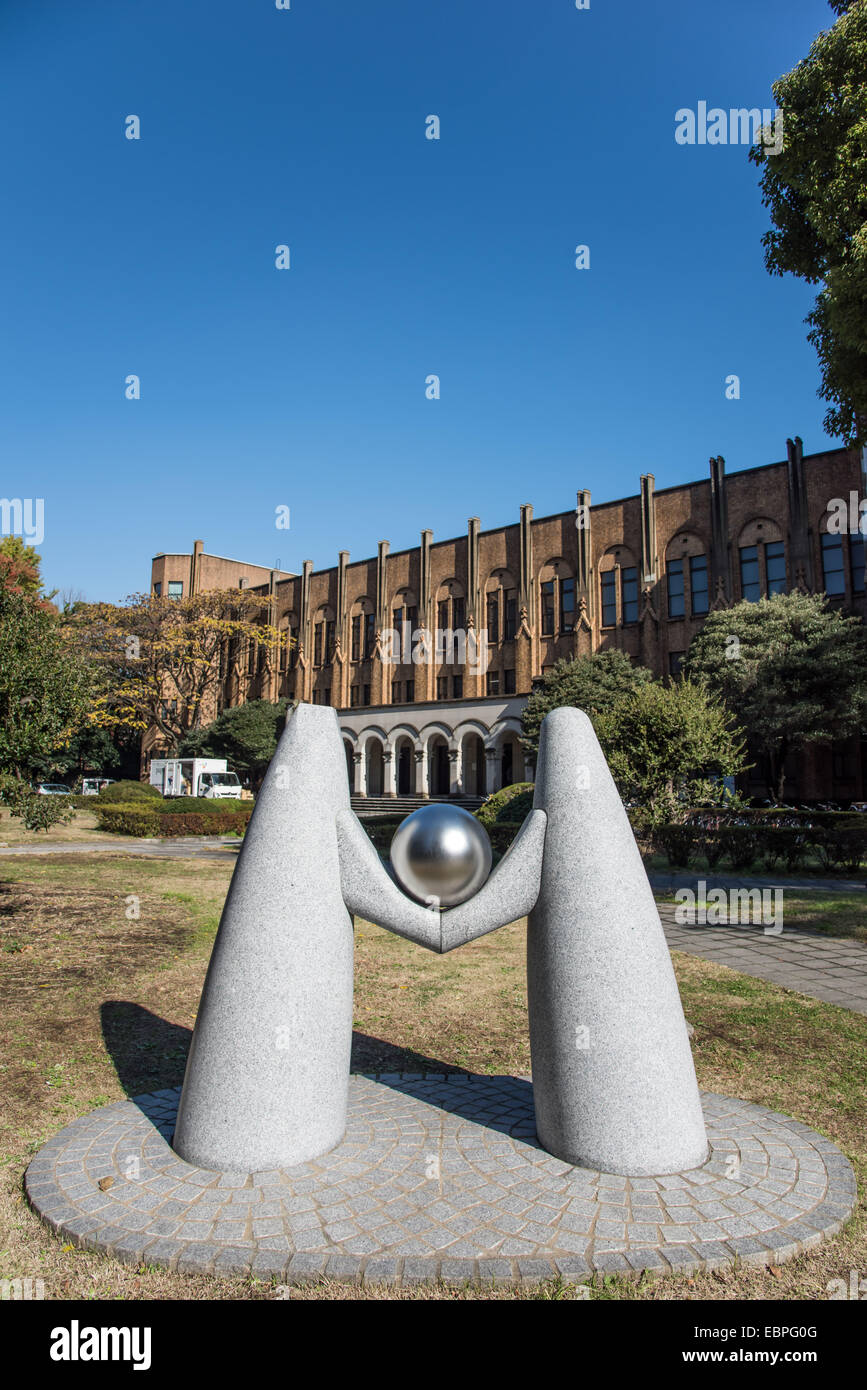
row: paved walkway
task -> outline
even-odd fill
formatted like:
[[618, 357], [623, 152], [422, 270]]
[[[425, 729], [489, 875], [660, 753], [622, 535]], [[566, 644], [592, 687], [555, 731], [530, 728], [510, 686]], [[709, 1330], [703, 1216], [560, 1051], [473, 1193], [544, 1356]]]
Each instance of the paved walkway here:
[[766, 935], [761, 926], [688, 926], [674, 922], [675, 905], [661, 904], [659, 910], [669, 949], [691, 953], [751, 976], [763, 979], [820, 1000], [839, 1005], [867, 1015], [867, 946], [860, 942], [844, 938], [832, 938], [804, 930], [785, 928], [781, 935]]
[[89, 841], [61, 841], [16, 845], [0, 844], [0, 856], [46, 856], [50, 855], [100, 853], [144, 855], [154, 857], [227, 859], [239, 850], [243, 841], [235, 836], [211, 836], [207, 837], [181, 837], [161, 839], [126, 837], [114, 840], [104, 839]]

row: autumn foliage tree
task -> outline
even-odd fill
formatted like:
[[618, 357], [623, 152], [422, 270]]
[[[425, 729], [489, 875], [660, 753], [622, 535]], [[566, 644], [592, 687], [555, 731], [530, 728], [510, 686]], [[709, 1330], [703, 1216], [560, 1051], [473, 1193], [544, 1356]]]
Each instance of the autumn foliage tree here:
[[148, 594], [132, 594], [123, 605], [78, 603], [65, 618], [79, 648], [87, 652], [99, 670], [100, 692], [92, 716], [98, 728], [153, 733], [168, 750], [175, 750], [185, 735], [214, 719], [222, 680], [233, 664], [245, 660], [251, 644], [272, 654], [272, 660], [287, 640], [286, 633], [270, 623], [267, 603], [262, 597], [242, 591], [209, 591], [177, 599]]

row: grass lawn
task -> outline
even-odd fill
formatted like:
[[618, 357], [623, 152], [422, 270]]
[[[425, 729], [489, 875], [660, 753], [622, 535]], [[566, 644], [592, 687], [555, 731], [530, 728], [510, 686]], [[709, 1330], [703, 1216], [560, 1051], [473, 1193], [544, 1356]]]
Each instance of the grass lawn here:
[[[42, 1277], [48, 1298], [141, 1299], [266, 1299], [275, 1296], [271, 1284], [131, 1268], [63, 1243], [43, 1226], [23, 1200], [22, 1173], [33, 1152], [68, 1122], [98, 1105], [180, 1083], [201, 986], [233, 863], [94, 855], [0, 860], [0, 1278]], [[674, 956], [687, 1016], [695, 1026], [694, 1051], [700, 1086], [751, 1100], [799, 1118], [834, 1140], [853, 1162], [862, 1191], [867, 1177], [867, 1019], [687, 955]], [[357, 922], [354, 1069], [529, 1072], [523, 921], [441, 958], [368, 924]], [[591, 1297], [607, 1299], [826, 1298], [827, 1280], [867, 1268], [867, 1204], [862, 1197], [857, 1216], [833, 1242], [776, 1269], [739, 1268], [714, 1274], [635, 1281], [610, 1277], [591, 1287]], [[298, 1299], [558, 1299], [578, 1296], [554, 1281], [536, 1290], [363, 1290], [329, 1281], [292, 1292]], [[804, 902], [821, 914], [817, 894], [804, 894]]]

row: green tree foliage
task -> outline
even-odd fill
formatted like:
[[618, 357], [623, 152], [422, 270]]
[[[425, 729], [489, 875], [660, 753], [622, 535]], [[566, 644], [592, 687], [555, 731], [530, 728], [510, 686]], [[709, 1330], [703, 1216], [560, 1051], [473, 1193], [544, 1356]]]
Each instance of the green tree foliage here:
[[276, 749], [276, 745], [285, 723], [288, 700], [283, 698], [274, 703], [260, 699], [226, 709], [211, 725], [188, 733], [180, 744], [178, 756], [226, 758], [231, 768], [241, 776], [249, 776], [255, 788], [259, 786]]
[[689, 647], [684, 670], [690, 677], [699, 678], [736, 713], [747, 734], [769, 759], [771, 793], [782, 799], [785, 780], [785, 761], [789, 750], [845, 737], [863, 728], [867, 711], [867, 633], [858, 617], [848, 616], [831, 606], [825, 596], [793, 592], [711, 613]]
[[86, 722], [92, 687], [92, 673], [85, 659], [68, 646], [59, 627], [57, 616], [50, 606], [16, 587], [0, 587], [0, 771], [27, 780], [34, 776], [70, 743], [71, 738]]
[[556, 662], [532, 691], [523, 712], [521, 743], [530, 756], [535, 758], [538, 752], [539, 732], [542, 721], [549, 711], [560, 706], [570, 706], [582, 709], [591, 717], [608, 709], [616, 700], [651, 680], [651, 673], [645, 668], [633, 665], [628, 655], [618, 650], [609, 650], [574, 659], [562, 658]]
[[831, 8], [840, 16], [831, 29], [818, 36], [805, 59], [772, 86], [783, 120], [783, 150], [776, 155], [761, 144], [751, 149], [750, 158], [762, 168], [761, 189], [774, 228], [763, 236], [766, 268], [774, 275], [790, 272], [821, 288], [808, 319], [810, 341], [816, 346], [822, 374], [820, 396], [831, 404], [824, 421], [829, 433], [862, 444], [867, 442], [867, 0], [831, 0]]
[[721, 778], [738, 774], [745, 768], [743, 740], [728, 710], [699, 683], [682, 678], [668, 686], [656, 681], [645, 682], [594, 718], [594, 726], [618, 789], [625, 800], [637, 802], [648, 826], [679, 821], [692, 806], [722, 802], [726, 794]]

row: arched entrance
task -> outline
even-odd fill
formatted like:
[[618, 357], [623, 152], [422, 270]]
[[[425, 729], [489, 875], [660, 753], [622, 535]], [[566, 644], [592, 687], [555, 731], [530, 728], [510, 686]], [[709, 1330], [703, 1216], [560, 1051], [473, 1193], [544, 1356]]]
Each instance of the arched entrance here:
[[462, 789], [464, 796], [486, 796], [485, 751], [483, 739], [477, 734], [468, 734], [463, 741], [462, 774]]
[[446, 739], [441, 735], [434, 735], [428, 743], [429, 794], [433, 797], [449, 796], [450, 786], [448, 746]]
[[398, 796], [412, 795], [414, 790], [414, 748], [411, 740], [405, 737], [399, 740], [396, 746], [396, 791]]

